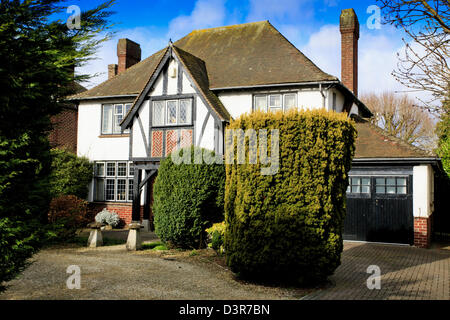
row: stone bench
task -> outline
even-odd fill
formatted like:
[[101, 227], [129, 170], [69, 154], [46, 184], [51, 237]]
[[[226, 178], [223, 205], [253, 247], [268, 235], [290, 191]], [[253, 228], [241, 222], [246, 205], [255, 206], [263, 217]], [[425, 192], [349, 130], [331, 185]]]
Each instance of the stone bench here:
[[87, 245], [92, 248], [99, 247], [103, 245], [103, 241], [101, 229], [104, 225], [105, 224], [94, 222], [87, 225], [90, 229], [91, 227], [91, 231], [89, 236]]
[[129, 231], [126, 246], [127, 250], [132, 251], [140, 250], [142, 247], [141, 235], [140, 234], [141, 228], [145, 227], [139, 223], [131, 223], [129, 226]]

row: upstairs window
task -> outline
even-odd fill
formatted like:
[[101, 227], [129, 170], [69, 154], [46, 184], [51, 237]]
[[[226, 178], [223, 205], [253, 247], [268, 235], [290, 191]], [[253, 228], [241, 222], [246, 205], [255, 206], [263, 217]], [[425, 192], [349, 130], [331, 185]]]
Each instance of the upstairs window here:
[[275, 112], [281, 110], [286, 111], [297, 106], [297, 93], [286, 93], [282, 94], [259, 94], [254, 96], [254, 110], [260, 110], [265, 112], [270, 111]]
[[[131, 102], [126, 104], [106, 104], [102, 106], [102, 127], [101, 134], [120, 134], [122, 133], [120, 125], [121, 122], [128, 112], [131, 107]], [[128, 133], [130, 131], [125, 129], [124, 133]]]
[[153, 101], [152, 114], [152, 124], [154, 127], [161, 126], [192, 125], [192, 99], [177, 99], [179, 100]]

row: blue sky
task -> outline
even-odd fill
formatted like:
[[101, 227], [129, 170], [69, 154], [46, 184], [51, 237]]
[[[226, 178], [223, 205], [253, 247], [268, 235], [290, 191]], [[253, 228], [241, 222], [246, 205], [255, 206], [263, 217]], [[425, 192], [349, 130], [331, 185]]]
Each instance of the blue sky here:
[[[368, 11], [369, 7], [378, 3], [374, 0], [351, 1], [347, 0], [195, 0], [186, 1], [151, 0], [117, 0], [112, 9], [116, 14], [111, 18], [115, 24], [114, 29], [117, 33], [114, 39], [105, 44], [99, 51], [96, 59], [76, 72], [99, 74], [91, 82], [84, 85], [90, 88], [106, 79], [107, 64], [117, 63], [115, 47], [118, 38], [126, 37], [141, 44], [143, 58], [166, 46], [170, 38], [175, 41], [193, 30], [255, 21], [268, 20], [300, 50], [326, 72], [340, 77], [340, 49], [339, 16], [342, 9], [354, 8], [358, 16], [360, 24], [359, 59], [359, 82], [360, 92], [380, 92], [385, 90], [406, 91], [404, 87], [395, 81], [391, 74], [397, 63], [397, 52], [403, 52], [404, 43], [401, 38], [405, 36], [403, 32], [387, 25], [382, 25], [378, 28], [368, 28], [373, 21], [373, 11]], [[72, 0], [67, 2], [68, 5], [79, 5], [82, 11], [91, 8], [103, 1]], [[423, 93], [407, 93], [413, 96], [425, 97]]]

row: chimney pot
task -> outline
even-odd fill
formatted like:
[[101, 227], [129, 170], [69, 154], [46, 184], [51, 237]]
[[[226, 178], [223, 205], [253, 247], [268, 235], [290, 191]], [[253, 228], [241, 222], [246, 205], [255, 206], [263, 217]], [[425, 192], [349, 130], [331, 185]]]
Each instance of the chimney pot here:
[[126, 38], [122, 39], [119, 39], [117, 47], [118, 65], [118, 74], [123, 72], [130, 67], [137, 63], [141, 61], [141, 50], [140, 45], [133, 41]]
[[357, 97], [358, 93], [358, 50], [359, 28], [359, 21], [353, 8], [349, 9], [345, 9], [341, 11], [340, 20], [341, 46], [341, 79], [344, 85], [348, 87]]

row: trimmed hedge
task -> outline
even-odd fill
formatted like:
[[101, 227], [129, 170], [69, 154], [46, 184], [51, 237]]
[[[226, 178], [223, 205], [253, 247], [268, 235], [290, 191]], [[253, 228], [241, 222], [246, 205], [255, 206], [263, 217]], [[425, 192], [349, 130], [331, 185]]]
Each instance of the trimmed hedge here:
[[250, 115], [244, 115], [231, 123], [228, 129], [268, 129], [268, 150], [270, 151], [270, 129], [279, 129], [279, 172], [274, 175], [261, 175], [261, 168], [270, 165], [250, 164], [226, 164], [225, 215], [226, 228], [225, 237], [225, 250], [228, 264], [233, 271], [246, 278], [287, 281], [304, 283], [321, 281], [333, 273], [340, 263], [340, 254], [343, 248], [342, 233], [343, 223], [346, 211], [346, 191], [348, 184], [348, 173], [354, 153], [354, 143], [356, 136], [356, 130], [346, 114], [339, 114], [322, 110], [312, 111], [302, 111], [292, 110], [285, 113], [270, 113], [256, 112]]
[[225, 169], [224, 164], [206, 164], [203, 160], [198, 164], [194, 164], [194, 152], [208, 153], [214, 155], [213, 151], [191, 147], [180, 150], [180, 157], [186, 156], [185, 152], [190, 152], [192, 164], [175, 164], [170, 155], [162, 161], [154, 185], [154, 198], [153, 207], [155, 231], [162, 241], [167, 242], [172, 246], [184, 248], [200, 248], [205, 246], [206, 240], [205, 229], [216, 222], [223, 221], [224, 217], [223, 211], [224, 201]]

